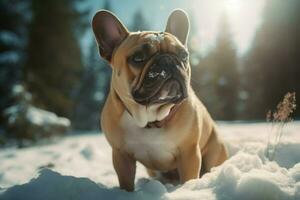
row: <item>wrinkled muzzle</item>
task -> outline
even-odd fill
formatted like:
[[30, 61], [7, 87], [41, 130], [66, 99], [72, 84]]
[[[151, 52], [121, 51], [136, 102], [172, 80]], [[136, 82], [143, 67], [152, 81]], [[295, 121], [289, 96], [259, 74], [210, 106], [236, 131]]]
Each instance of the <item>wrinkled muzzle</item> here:
[[177, 103], [181, 101], [187, 97], [187, 74], [182, 65], [174, 55], [168, 54], [161, 54], [156, 57], [152, 63], [146, 70], [143, 77], [140, 77], [142, 82], [138, 88], [132, 91], [132, 95], [135, 101], [143, 105], [148, 105], [158, 103]]

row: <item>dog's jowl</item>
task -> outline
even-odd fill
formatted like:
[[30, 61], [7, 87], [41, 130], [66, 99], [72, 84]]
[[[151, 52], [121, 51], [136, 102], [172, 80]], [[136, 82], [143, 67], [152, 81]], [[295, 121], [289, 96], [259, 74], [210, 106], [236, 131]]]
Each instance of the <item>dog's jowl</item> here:
[[165, 32], [148, 31], [142, 32], [129, 32], [119, 19], [108, 11], [102, 10], [95, 14], [92, 23], [93, 29], [101, 57], [105, 59], [110, 63], [112, 70], [111, 87], [101, 117], [101, 124], [106, 137], [112, 148], [113, 156], [113, 166], [118, 176], [120, 187], [129, 191], [134, 190], [134, 181], [137, 161], [142, 163], [147, 169], [150, 176], [160, 176], [163, 181], [178, 181], [183, 183], [191, 179], [199, 178], [201, 173], [208, 171], [214, 166], [221, 164], [228, 156], [224, 145], [217, 134], [215, 124], [204, 106], [194, 93], [190, 84], [191, 71], [189, 63], [189, 56], [186, 44], [189, 30], [189, 20], [185, 12], [181, 10], [174, 10], [168, 18]]

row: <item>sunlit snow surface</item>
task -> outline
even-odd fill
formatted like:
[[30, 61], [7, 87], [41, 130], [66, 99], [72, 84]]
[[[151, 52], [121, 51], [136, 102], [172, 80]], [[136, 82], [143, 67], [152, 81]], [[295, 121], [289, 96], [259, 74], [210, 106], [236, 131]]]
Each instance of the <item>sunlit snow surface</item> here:
[[293, 122], [285, 128], [281, 143], [277, 150], [275, 157], [275, 162], [268, 162], [264, 155], [268, 133], [270, 129], [269, 123], [225, 123], [219, 122], [219, 131], [226, 142], [231, 156], [223, 165], [214, 169], [198, 180], [192, 180], [180, 186], [164, 185], [154, 179], [149, 179], [143, 167], [138, 165], [136, 180], [136, 190], [132, 193], [128, 193], [118, 188], [117, 178], [112, 166], [111, 155], [111, 149], [102, 134], [92, 134], [68, 137], [61, 139], [57, 142], [46, 145], [20, 149], [0, 149], [0, 199], [76, 199], [98, 200], [103, 199], [166, 199], [204, 199], [208, 200], [213, 199], [225, 200], [234, 199], [255, 199], [278, 200], [287, 199], [296, 200], [300, 199], [300, 122]]

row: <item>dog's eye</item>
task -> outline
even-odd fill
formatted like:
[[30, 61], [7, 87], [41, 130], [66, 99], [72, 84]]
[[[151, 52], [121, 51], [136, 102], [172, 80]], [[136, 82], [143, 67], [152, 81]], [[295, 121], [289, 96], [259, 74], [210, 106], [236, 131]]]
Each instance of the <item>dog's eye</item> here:
[[183, 62], [187, 62], [189, 55], [187, 51], [183, 49], [182, 48], [179, 52], [179, 56]]
[[145, 61], [146, 59], [146, 57], [144, 53], [142, 52], [138, 52], [136, 53], [131, 57], [131, 61], [135, 63], [141, 63]]

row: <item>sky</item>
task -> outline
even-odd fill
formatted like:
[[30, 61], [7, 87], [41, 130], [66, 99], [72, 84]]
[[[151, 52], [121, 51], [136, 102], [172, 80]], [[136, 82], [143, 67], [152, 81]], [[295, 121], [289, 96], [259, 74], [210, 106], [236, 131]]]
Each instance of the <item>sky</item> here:
[[[250, 46], [256, 30], [260, 23], [265, 0], [146, 0], [110, 0], [113, 12], [122, 20], [125, 25], [130, 26], [134, 13], [139, 9], [141, 9], [147, 22], [153, 30], [163, 31], [169, 14], [174, 8], [182, 8], [188, 12], [193, 21], [192, 28], [196, 30], [197, 34], [194, 36], [197, 38], [196, 45], [200, 52], [204, 54], [214, 47], [215, 39], [217, 34], [219, 22], [223, 16], [227, 16], [233, 40], [239, 55], [243, 55]], [[90, 15], [90, 19], [96, 11], [102, 8], [105, 0], [89, 0], [89, 5], [92, 9]], [[83, 41], [85, 47], [92, 42], [91, 31], [88, 31]]]

